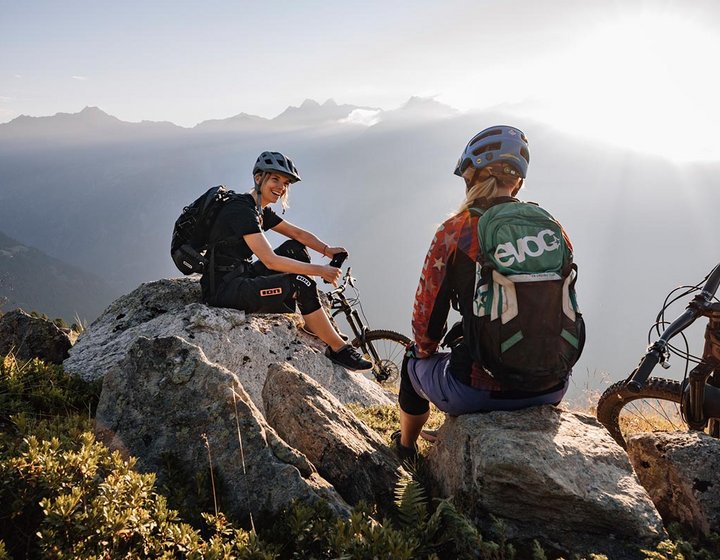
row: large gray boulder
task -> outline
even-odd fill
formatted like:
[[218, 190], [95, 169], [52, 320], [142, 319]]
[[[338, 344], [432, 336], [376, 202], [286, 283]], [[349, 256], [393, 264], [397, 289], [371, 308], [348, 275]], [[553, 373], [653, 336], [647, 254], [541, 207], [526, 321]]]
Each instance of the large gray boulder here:
[[143, 284], [133, 292], [116, 300], [79, 338], [64, 365], [66, 371], [77, 373], [86, 380], [100, 378], [124, 358], [130, 345], [140, 337], [154, 338], [177, 336], [201, 348], [208, 359], [234, 372], [257, 407], [263, 411], [261, 394], [269, 362], [289, 362], [324, 386], [343, 403], [356, 403], [364, 405], [393, 404], [378, 384], [333, 364], [323, 354], [324, 344], [300, 330], [300, 316], [294, 314], [248, 315], [238, 310], [210, 307], [201, 303], [198, 281], [191, 278], [176, 278]]
[[450, 417], [439, 431], [437, 441], [430, 451], [428, 460], [430, 471], [444, 497], [451, 497], [458, 509], [474, 518], [484, 532], [494, 533], [493, 515], [505, 521], [507, 536], [523, 541], [537, 540], [564, 553], [604, 552], [611, 558], [639, 558], [638, 546], [652, 546], [664, 537], [662, 521], [646, 491], [639, 483], [624, 452], [592, 416], [562, 411], [549, 405], [512, 412], [497, 412]]
[[243, 388], [237, 376], [223, 367], [208, 361], [201, 349], [177, 337], [149, 339], [140, 336], [131, 346], [123, 359], [106, 373], [96, 417], [96, 431], [99, 439], [112, 449], [137, 457], [139, 470], [157, 473], [160, 486], [167, 482], [166, 465], [170, 463], [184, 472], [189, 486], [197, 479], [206, 478], [212, 465], [220, 509], [236, 519], [258, 518], [277, 514], [294, 500], [309, 502], [324, 499], [341, 515], [348, 515], [349, 508], [330, 485], [320, 477], [304, 456], [283, 442], [266, 422]]
[[394, 489], [401, 477], [407, 474], [401, 467], [397, 459], [380, 436], [369, 428], [318, 383], [288, 364], [271, 364], [262, 394], [268, 422], [286, 442], [303, 453], [317, 468], [319, 473], [328, 480], [348, 503], [355, 505], [362, 501], [376, 506], [382, 515], [390, 515], [394, 507]]
[[24, 361], [37, 358], [50, 363], [61, 364], [68, 356], [68, 352], [72, 345], [72, 340], [69, 334], [65, 332], [52, 322], [45, 319], [33, 317], [22, 310], [18, 309], [3, 314], [0, 318], [0, 356], [12, 353], [16, 359]]
[[696, 537], [708, 536], [713, 532], [720, 532], [720, 441], [705, 434], [697, 432], [669, 433], [658, 432], [638, 434], [628, 440], [628, 455], [640, 481], [647, 490], [666, 524], [677, 522]]

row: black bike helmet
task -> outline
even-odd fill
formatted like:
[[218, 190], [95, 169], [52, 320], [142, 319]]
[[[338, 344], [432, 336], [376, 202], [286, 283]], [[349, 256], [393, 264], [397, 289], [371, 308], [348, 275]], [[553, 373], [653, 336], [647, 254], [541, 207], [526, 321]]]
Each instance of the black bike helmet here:
[[504, 162], [509, 164], [519, 173], [522, 178], [526, 178], [529, 161], [530, 157], [527, 138], [523, 132], [516, 128], [502, 125], [488, 128], [478, 133], [469, 141], [457, 163], [454, 174], [460, 176], [471, 165], [479, 171], [494, 162]]
[[266, 151], [261, 153], [257, 159], [253, 169], [253, 176], [258, 173], [273, 172], [279, 172], [289, 177], [291, 183], [302, 181], [295, 166], [291, 160], [279, 152]]

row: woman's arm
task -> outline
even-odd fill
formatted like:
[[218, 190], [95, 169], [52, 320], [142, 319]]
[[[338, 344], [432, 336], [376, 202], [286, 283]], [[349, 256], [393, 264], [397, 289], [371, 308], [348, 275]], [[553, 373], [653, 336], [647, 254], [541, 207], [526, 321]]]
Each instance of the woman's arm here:
[[347, 252], [345, 248], [341, 247], [331, 247], [322, 241], [316, 236], [309, 232], [284, 220], [274, 227], [273, 231], [295, 240], [323, 255], [329, 257], [341, 252]]
[[279, 272], [287, 272], [321, 277], [335, 286], [341, 275], [341, 269], [325, 265], [306, 263], [277, 255], [273, 250], [263, 233], [255, 233], [242, 236], [252, 251], [265, 266], [271, 270]]
[[459, 226], [461, 222], [456, 218], [452, 218], [441, 225], [432, 241], [424, 262], [421, 276], [415, 296], [412, 320], [412, 327], [417, 357], [424, 358], [436, 352], [439, 344], [445, 332], [446, 322], [451, 306], [451, 290], [447, 270], [447, 266], [457, 248], [457, 241], [460, 236]]

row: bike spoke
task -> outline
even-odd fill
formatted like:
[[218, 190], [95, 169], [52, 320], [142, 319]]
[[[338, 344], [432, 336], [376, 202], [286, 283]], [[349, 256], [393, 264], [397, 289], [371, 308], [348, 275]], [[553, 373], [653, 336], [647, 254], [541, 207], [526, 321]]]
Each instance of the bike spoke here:
[[[400, 372], [406, 346], [410, 342], [407, 338], [395, 332], [381, 330], [366, 332], [365, 356], [373, 362], [373, 371], [369, 374], [377, 381], [390, 386], [397, 386], [399, 382]], [[358, 347], [361, 343], [356, 339], [353, 343]]]
[[673, 431], [682, 429], [683, 424], [679, 405], [668, 401], [653, 399], [645, 399], [630, 403], [626, 405], [621, 416], [621, 424], [623, 431], [629, 433], [646, 431], [663, 430]]

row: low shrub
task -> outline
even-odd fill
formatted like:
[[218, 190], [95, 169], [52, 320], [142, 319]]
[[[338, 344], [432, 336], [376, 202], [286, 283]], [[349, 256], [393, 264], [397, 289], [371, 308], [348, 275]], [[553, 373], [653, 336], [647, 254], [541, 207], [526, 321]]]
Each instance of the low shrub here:
[[86, 432], [76, 441], [62, 445], [57, 438], [41, 441], [33, 436], [26, 438], [20, 455], [0, 461], [0, 506], [1, 536], [13, 557], [43, 557], [59, 559], [120, 558], [244, 558], [262, 560], [276, 558], [273, 549], [269, 549], [252, 534], [241, 529], [235, 529], [221, 516], [204, 516], [212, 535], [207, 539], [201, 538], [200, 531], [181, 521], [176, 512], [168, 508], [165, 498], [154, 491], [154, 475], [134, 472], [134, 460], [124, 461], [118, 452], [111, 452]]
[[[86, 383], [57, 367], [35, 360], [21, 364], [9, 355], [0, 361], [0, 560], [25, 558], [84, 559], [144, 558], [231, 559], [249, 560], [358, 558], [439, 560], [443, 558], [509, 560], [518, 557], [546, 560], [548, 556], [539, 544], [519, 552], [501, 537], [500, 542], [485, 541], [472, 523], [445, 500], [429, 501], [422, 486], [423, 472], [403, 481], [397, 490], [397, 515], [380, 523], [372, 517], [370, 507], [362, 505], [354, 510], [349, 519], [338, 519], [324, 501], [313, 504], [295, 503], [272, 523], [253, 531], [235, 527], [222, 513], [211, 515], [199, 511], [211, 501], [209, 495], [203, 501], [204, 484], [198, 484], [198, 496], [173, 497], [173, 488], [157, 489], [154, 475], [137, 473], [133, 459], [127, 461], [93, 439], [92, 423], [100, 389], [99, 383]], [[699, 549], [671, 531], [672, 538], [644, 555], [651, 560], [707, 560], [718, 557], [719, 548], [717, 538]], [[368, 424], [387, 436], [397, 425], [397, 407], [356, 410]], [[183, 507], [183, 516], [169, 506], [165, 493]], [[429, 425], [441, 423], [440, 414]]]
[[89, 383], [74, 375], [65, 372], [60, 365], [47, 364], [40, 360], [18, 361], [11, 353], [0, 359], [0, 421], [5, 426], [12, 424], [11, 416], [22, 414], [37, 419], [69, 416], [75, 414], [93, 417], [98, 403], [101, 386], [101, 381]]

